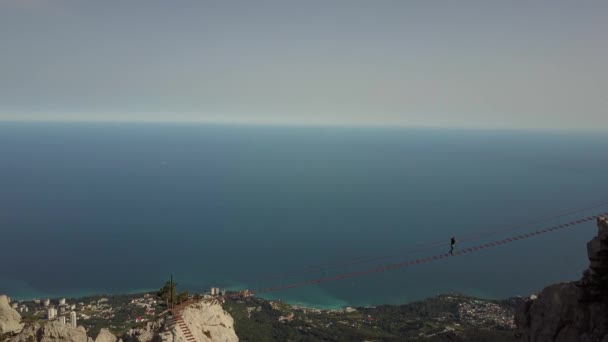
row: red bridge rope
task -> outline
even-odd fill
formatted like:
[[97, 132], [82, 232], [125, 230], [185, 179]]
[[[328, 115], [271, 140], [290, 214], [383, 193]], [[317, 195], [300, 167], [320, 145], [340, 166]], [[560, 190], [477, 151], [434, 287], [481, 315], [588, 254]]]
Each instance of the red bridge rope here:
[[407, 260], [400, 263], [390, 264], [361, 271], [335, 275], [319, 278], [310, 279], [303, 281], [272, 287], [262, 288], [251, 291], [255, 294], [260, 294], [280, 291], [314, 285], [350, 279], [370, 274], [388, 271], [398, 270], [421, 264], [447, 259], [458, 256], [468, 254], [518, 241], [567, 228], [573, 227], [597, 218], [603, 215], [608, 215], [608, 212], [597, 215], [589, 216], [551, 227], [517, 235], [507, 238], [473, 246], [456, 251], [452, 254], [444, 253], [423, 258]]

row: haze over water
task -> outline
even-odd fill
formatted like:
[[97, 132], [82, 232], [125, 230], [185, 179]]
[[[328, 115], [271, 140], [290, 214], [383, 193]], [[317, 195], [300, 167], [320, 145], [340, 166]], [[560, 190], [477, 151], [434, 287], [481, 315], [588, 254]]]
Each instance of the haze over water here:
[[[482, 232], [524, 223], [568, 209], [607, 199], [608, 140], [600, 134], [422, 129], [225, 126], [219, 125], [11, 123], [0, 123], [0, 228], [2, 237], [0, 291], [21, 298], [124, 292], [159, 288], [172, 272], [181, 289], [205, 291], [211, 285], [235, 289], [279, 285], [281, 281], [250, 280], [257, 276], [302, 270], [310, 266], [325, 266], [391, 253], [409, 247], [474, 232]], [[446, 292], [460, 292], [487, 297], [526, 295], [551, 283], [576, 279], [587, 265], [585, 244], [595, 233], [594, 222], [574, 228], [445, 261], [328, 284], [272, 294], [273, 298], [322, 307], [402, 303]], [[364, 265], [309, 273], [282, 281], [302, 280], [445, 252], [441, 248]], [[527, 225], [531, 230], [560, 222], [565, 219]], [[605, 206], [582, 213], [590, 215], [608, 210]]]

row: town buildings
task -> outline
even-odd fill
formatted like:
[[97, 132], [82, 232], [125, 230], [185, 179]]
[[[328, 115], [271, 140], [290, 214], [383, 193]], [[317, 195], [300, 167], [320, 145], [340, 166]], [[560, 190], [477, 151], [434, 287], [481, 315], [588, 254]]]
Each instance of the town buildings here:
[[71, 311], [70, 314], [70, 323], [73, 327], [77, 327], [77, 315], [75, 311]]
[[53, 307], [49, 307], [47, 311], [47, 317], [49, 320], [54, 319], [57, 315], [57, 310]]

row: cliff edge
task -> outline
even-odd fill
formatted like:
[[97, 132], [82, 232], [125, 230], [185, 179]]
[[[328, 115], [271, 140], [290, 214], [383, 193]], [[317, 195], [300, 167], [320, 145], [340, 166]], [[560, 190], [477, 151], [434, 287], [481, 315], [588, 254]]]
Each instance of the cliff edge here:
[[14, 333], [16, 333], [22, 330], [23, 326], [21, 322], [21, 317], [19, 313], [11, 307], [8, 297], [5, 295], [0, 295], [0, 335]]
[[159, 337], [162, 342], [229, 342], [238, 342], [239, 340], [235, 332], [234, 325], [234, 321], [231, 315], [225, 311], [220, 303], [215, 300], [204, 300], [193, 303], [187, 306], [167, 324], [168, 331], [161, 333]]
[[597, 220], [598, 230], [598, 235], [586, 244], [590, 265], [588, 269], [584, 271], [581, 280], [574, 282], [556, 284], [549, 286], [542, 290], [538, 296], [532, 296], [516, 310], [515, 321], [518, 328], [518, 336], [521, 341], [530, 342], [543, 341], [568, 342], [572, 341], [589, 342], [608, 342], [608, 219], [600, 216]]
[[86, 334], [85, 328], [81, 326], [77, 327], [73, 327], [70, 325], [65, 325], [57, 321], [51, 321], [44, 324], [35, 323], [26, 325], [24, 329], [20, 333], [9, 340], [9, 342], [86, 342], [90, 342]]

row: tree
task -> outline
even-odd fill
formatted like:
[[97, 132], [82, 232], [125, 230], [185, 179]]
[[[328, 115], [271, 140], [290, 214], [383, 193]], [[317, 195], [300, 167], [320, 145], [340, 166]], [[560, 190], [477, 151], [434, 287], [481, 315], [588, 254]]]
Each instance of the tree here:
[[187, 301], [189, 298], [189, 293], [188, 291], [184, 291], [180, 293], [177, 298], [178, 303], [181, 303]]
[[176, 288], [177, 284], [173, 282], [169, 281], [167, 281], [163, 287], [159, 289], [157, 295], [164, 300], [166, 304], [172, 303], [176, 303], [177, 299], [177, 293]]

